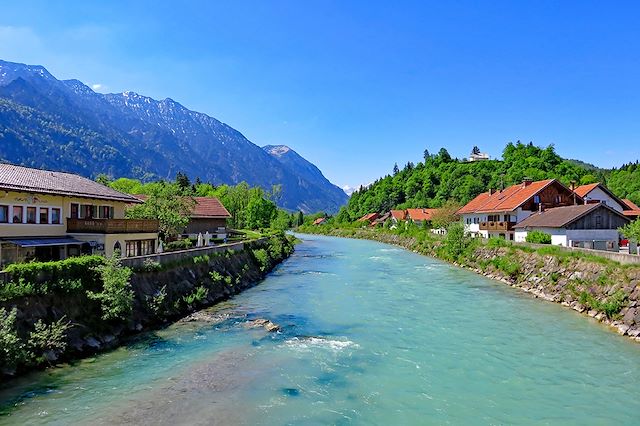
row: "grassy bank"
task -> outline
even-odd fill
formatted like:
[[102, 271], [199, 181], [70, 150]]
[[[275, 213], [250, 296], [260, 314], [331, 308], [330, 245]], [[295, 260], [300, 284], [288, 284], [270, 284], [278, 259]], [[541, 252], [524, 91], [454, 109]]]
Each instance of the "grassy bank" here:
[[547, 300], [562, 304], [613, 326], [622, 334], [640, 341], [640, 265], [624, 265], [596, 255], [577, 251], [566, 251], [554, 246], [534, 247], [512, 243], [499, 239], [491, 239], [487, 242], [466, 237], [460, 228], [452, 228], [446, 236], [437, 236], [426, 230], [415, 227], [393, 230], [382, 228], [338, 228], [326, 226], [300, 227], [299, 232], [372, 240], [397, 245], [422, 254], [438, 258], [516, 287]]

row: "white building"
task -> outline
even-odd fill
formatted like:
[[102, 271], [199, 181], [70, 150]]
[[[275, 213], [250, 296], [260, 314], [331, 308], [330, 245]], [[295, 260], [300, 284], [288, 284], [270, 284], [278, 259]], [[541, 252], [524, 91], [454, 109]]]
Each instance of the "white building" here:
[[[527, 180], [499, 191], [489, 191], [479, 195], [458, 211], [462, 218], [466, 231], [473, 235], [485, 238], [494, 237], [500, 237], [510, 240], [515, 240], [515, 225], [541, 209], [572, 205], [574, 201], [573, 192], [568, 188], [555, 179], [534, 182]], [[582, 203], [582, 199], [577, 196], [577, 202]]]
[[515, 225], [515, 242], [524, 242], [529, 232], [534, 231], [540, 231], [551, 235], [551, 244], [569, 247], [579, 247], [603, 250], [617, 251], [620, 237], [618, 229], [631, 221], [619, 211], [604, 203], [587, 204], [553, 208], [545, 211], [532, 214], [526, 219]]

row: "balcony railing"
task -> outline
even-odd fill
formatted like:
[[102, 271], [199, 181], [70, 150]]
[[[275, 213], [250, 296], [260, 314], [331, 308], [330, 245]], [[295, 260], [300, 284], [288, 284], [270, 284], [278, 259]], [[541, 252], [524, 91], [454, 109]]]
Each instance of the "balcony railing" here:
[[494, 221], [486, 221], [480, 223], [479, 229], [486, 231], [512, 231], [517, 222]]
[[67, 233], [88, 233], [111, 234], [134, 233], [156, 233], [159, 229], [159, 223], [157, 220], [143, 219], [67, 219]]

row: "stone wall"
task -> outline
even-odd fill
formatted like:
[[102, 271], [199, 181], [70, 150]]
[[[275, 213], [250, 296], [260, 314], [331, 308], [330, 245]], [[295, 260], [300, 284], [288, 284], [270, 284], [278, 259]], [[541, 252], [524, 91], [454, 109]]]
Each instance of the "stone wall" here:
[[[138, 332], [159, 327], [183, 316], [221, 301], [257, 284], [278, 264], [290, 255], [293, 250], [291, 242], [283, 235], [250, 242], [244, 245], [236, 244], [231, 247], [212, 247], [167, 254], [155, 270], [145, 270], [135, 269], [130, 282], [135, 297], [132, 311], [125, 320], [103, 320], [100, 302], [87, 297], [86, 289], [40, 294], [15, 298], [0, 303], [0, 308], [17, 309], [16, 327], [20, 337], [26, 340], [38, 319], [47, 324], [63, 319], [73, 325], [67, 333], [68, 348], [62, 353], [54, 354], [47, 360], [52, 363], [82, 357], [117, 346], [129, 336]], [[0, 366], [0, 375], [25, 371], [24, 366], [12, 371], [7, 371]], [[126, 259], [131, 266], [138, 267], [138, 259]], [[260, 250], [263, 255], [257, 258], [253, 250]]]

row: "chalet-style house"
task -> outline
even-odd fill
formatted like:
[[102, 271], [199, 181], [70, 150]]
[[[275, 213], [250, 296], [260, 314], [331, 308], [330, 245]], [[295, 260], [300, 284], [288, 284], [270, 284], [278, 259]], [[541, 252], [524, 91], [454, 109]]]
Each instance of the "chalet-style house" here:
[[184, 232], [184, 236], [195, 238], [201, 233], [204, 234], [208, 232], [216, 239], [223, 239], [227, 237], [227, 220], [232, 216], [217, 198], [213, 197], [194, 197], [195, 203], [189, 218], [189, 222]]
[[121, 193], [91, 180], [74, 174], [36, 169], [0, 163], [0, 266], [32, 260], [58, 260], [83, 254], [100, 254], [110, 256], [118, 250], [122, 256], [135, 256], [155, 253], [158, 236], [158, 220], [129, 220], [124, 218], [126, 206], [140, 201], [129, 195]]
[[577, 204], [583, 204], [583, 199], [555, 179], [534, 182], [526, 178], [522, 183], [497, 191], [492, 190], [479, 195], [458, 211], [464, 223], [466, 231], [472, 235], [486, 238], [493, 237], [500, 237], [510, 240], [515, 240], [515, 225], [521, 222], [534, 213], [543, 210]]
[[320, 217], [316, 219], [315, 219], [313, 223], [313, 225], [317, 226], [320, 225], [324, 224], [326, 222], [326, 218], [324, 217]]
[[543, 211], [534, 213], [514, 226], [516, 242], [524, 242], [530, 231], [541, 231], [551, 235], [551, 244], [569, 247], [579, 247], [600, 250], [607, 250], [618, 251], [619, 237], [618, 229], [630, 222], [629, 218], [609, 204], [604, 202], [588, 203], [587, 204], [558, 207]]
[[391, 214], [392, 213], [388, 212], [381, 215], [372, 222], [370, 226], [374, 227], [377, 226], [383, 226], [387, 221], [391, 219]]

